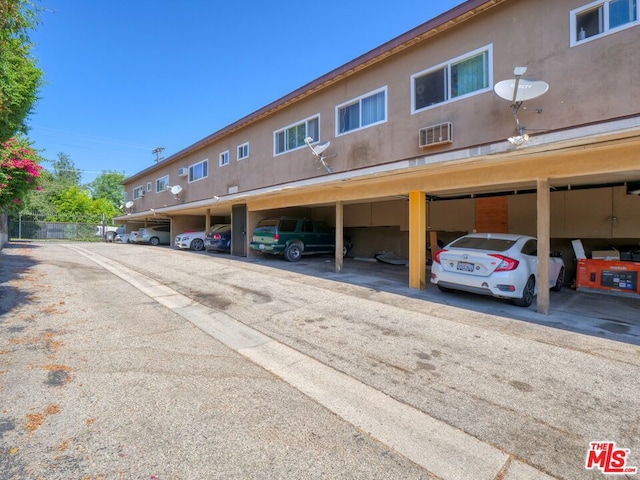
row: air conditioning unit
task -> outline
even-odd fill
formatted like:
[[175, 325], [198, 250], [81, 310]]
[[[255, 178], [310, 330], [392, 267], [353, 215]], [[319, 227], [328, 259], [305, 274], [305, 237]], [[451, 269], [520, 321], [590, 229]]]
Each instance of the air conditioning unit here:
[[438, 145], [452, 143], [452, 122], [446, 122], [441, 124], [425, 127], [419, 130], [419, 147], [422, 148]]
[[183, 177], [188, 175], [188, 169], [186, 168], [179, 168], [178, 171], [178, 176]]

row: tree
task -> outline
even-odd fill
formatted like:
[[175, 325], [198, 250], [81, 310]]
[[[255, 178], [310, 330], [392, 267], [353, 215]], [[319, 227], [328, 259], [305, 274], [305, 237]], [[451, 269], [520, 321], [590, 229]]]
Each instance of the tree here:
[[0, 151], [0, 209], [5, 211], [18, 209], [29, 191], [39, 188], [38, 179], [41, 169], [38, 163], [40, 159], [35, 150], [31, 148], [26, 139], [22, 138], [13, 138], [1, 144]]
[[92, 181], [88, 185], [91, 195], [93, 199], [104, 199], [110, 202], [111, 205], [117, 209], [124, 203], [124, 189], [122, 182], [126, 175], [123, 173], [112, 171], [104, 171]]
[[39, 23], [39, 9], [29, 0], [1, 0], [0, 5], [0, 142], [5, 142], [18, 133], [26, 133], [27, 129], [25, 122], [37, 99], [37, 92], [42, 83], [42, 72], [36, 65], [36, 61], [29, 56], [32, 45], [28, 35], [29, 31]]

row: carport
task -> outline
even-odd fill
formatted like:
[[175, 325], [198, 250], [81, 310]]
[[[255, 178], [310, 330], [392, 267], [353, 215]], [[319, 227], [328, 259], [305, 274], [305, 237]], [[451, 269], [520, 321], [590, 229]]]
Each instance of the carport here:
[[[538, 257], [545, 258], [551, 254], [551, 239], [560, 232], [562, 238], [601, 238], [605, 240], [620, 239], [640, 240], [640, 196], [627, 194], [627, 184], [640, 181], [640, 119], [635, 117], [531, 136], [524, 145], [516, 147], [505, 140], [472, 148], [442, 152], [377, 166], [335, 173], [275, 186], [180, 204], [118, 218], [122, 221], [150, 221], [157, 218], [169, 218], [172, 223], [172, 236], [185, 226], [187, 218], [195, 219], [208, 229], [215, 218], [232, 222], [234, 235], [232, 254], [242, 256], [249, 254], [250, 233], [261, 218], [278, 211], [293, 211], [303, 214], [309, 213], [336, 226], [336, 251], [341, 251], [343, 228], [349, 227], [349, 218], [363, 206], [386, 202], [399, 202], [404, 206], [397, 213], [406, 220], [408, 233], [409, 287], [422, 290], [428, 285], [425, 265], [428, 232], [437, 231], [437, 214], [430, 207], [432, 202], [469, 200], [476, 208], [481, 198], [508, 198], [505, 204], [512, 211], [503, 227], [512, 232], [532, 234], [538, 238]], [[537, 298], [537, 312], [548, 314], [550, 301], [548, 289], [540, 289]], [[539, 284], [546, 284], [549, 278], [548, 265], [542, 261], [538, 270]], [[535, 198], [535, 215], [524, 215], [520, 220], [517, 213], [531, 208], [532, 194]], [[335, 272], [343, 271], [343, 258], [336, 254]], [[474, 224], [469, 230], [486, 228]], [[594, 190], [606, 193], [594, 196]]]

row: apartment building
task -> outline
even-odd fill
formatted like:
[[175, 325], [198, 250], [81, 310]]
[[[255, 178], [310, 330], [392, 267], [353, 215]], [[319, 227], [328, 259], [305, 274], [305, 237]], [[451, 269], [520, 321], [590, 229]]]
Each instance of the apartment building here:
[[[435, 245], [436, 238], [449, 241], [466, 232], [512, 232], [538, 236], [538, 257], [545, 258], [553, 249], [564, 252], [569, 279], [575, 272], [571, 239], [580, 239], [588, 252], [613, 246], [640, 245], [640, 32], [637, 0], [470, 0], [326, 74], [125, 180], [128, 212], [117, 220], [133, 227], [156, 221], [170, 221], [173, 236], [188, 228], [205, 228], [223, 220], [233, 224], [232, 255], [252, 255], [248, 248], [252, 230], [262, 217], [284, 214], [302, 215], [335, 225], [337, 246], [342, 244], [343, 229], [353, 238], [354, 255], [369, 256], [379, 251], [393, 251], [409, 259], [409, 286], [424, 289], [428, 282], [425, 266], [427, 244]], [[548, 311], [549, 292], [538, 291], [538, 311]], [[548, 271], [540, 263], [539, 284], [548, 280]], [[342, 258], [335, 257], [337, 271], [343, 269]]]

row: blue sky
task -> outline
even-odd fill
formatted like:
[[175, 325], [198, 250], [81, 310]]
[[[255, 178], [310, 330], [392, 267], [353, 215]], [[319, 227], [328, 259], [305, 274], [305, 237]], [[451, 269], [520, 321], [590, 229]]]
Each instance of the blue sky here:
[[83, 182], [89, 182], [104, 170], [134, 174], [155, 163], [154, 147], [164, 147], [162, 157], [167, 157], [366, 52], [463, 2], [459, 0], [396, 0], [392, 2], [325, 0], [316, 2], [191, 0], [39, 0], [44, 11], [41, 25], [30, 35], [35, 45], [32, 52], [44, 74], [45, 84], [39, 92], [40, 98], [28, 120], [29, 137], [45, 159], [54, 160], [60, 152], [66, 153], [83, 173]]

